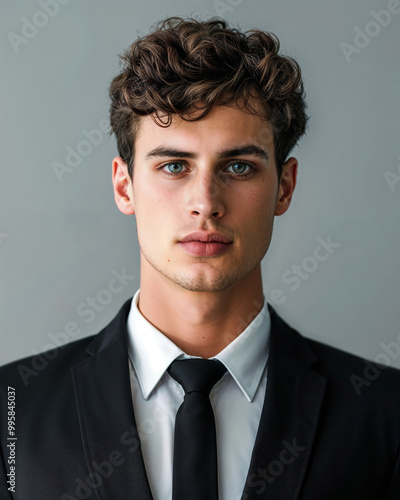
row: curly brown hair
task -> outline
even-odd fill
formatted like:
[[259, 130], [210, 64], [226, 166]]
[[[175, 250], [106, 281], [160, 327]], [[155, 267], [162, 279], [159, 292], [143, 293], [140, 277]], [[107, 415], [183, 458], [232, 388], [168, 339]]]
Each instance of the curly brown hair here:
[[243, 33], [236, 29], [229, 28], [224, 20], [213, 18], [207, 21], [172, 17], [160, 22], [152, 33], [136, 40], [122, 56], [123, 71], [114, 78], [110, 86], [111, 105], [110, 110], [111, 133], [115, 133], [119, 154], [128, 166], [129, 175], [133, 176], [134, 154], [134, 144], [141, 117], [150, 115], [158, 125], [165, 127], [171, 125], [173, 114], [189, 121], [200, 120], [208, 114], [215, 105], [236, 105], [267, 120], [272, 128], [278, 176], [288, 155], [305, 131], [307, 121], [305, 97], [300, 67], [292, 58], [279, 55], [280, 43], [274, 34], [254, 29]]

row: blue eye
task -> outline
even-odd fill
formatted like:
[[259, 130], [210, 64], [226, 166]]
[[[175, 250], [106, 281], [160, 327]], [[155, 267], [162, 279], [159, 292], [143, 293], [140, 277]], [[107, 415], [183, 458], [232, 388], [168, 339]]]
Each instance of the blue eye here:
[[[236, 174], [237, 178], [245, 178], [253, 174], [255, 170], [249, 163], [242, 161], [235, 161], [229, 165], [226, 169], [231, 169], [228, 173], [232, 174]], [[178, 161], [173, 161], [163, 165], [160, 170], [167, 176], [177, 176], [180, 174], [185, 172], [186, 166], [184, 162]]]
[[[247, 163], [238, 161], [233, 163], [227, 168], [231, 168], [233, 169], [233, 173], [240, 174], [246, 174], [253, 170], [251, 166]], [[247, 172], [246, 169], [248, 166], [249, 170]]]
[[177, 174], [181, 173], [184, 166], [183, 163], [177, 162], [172, 162], [165, 164], [162, 168], [162, 170], [166, 169], [168, 170], [164, 172], [167, 174]]

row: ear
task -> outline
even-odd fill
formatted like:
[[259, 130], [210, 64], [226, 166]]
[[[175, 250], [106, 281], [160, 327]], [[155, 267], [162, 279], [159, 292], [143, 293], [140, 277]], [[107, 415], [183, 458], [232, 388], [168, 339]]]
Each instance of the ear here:
[[112, 180], [114, 191], [114, 198], [117, 206], [122, 213], [130, 215], [135, 213], [133, 197], [133, 191], [132, 180], [128, 172], [127, 164], [118, 156], [113, 159], [112, 166]]
[[292, 197], [295, 187], [297, 174], [298, 162], [296, 158], [290, 157], [285, 163], [282, 167], [282, 171], [280, 181], [278, 192], [275, 213], [276, 217], [277, 216], [284, 214], [288, 209], [290, 205]]

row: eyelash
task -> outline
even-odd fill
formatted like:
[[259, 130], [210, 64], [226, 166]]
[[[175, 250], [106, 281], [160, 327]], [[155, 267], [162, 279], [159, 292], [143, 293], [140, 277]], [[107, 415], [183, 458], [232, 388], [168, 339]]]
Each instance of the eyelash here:
[[[237, 164], [241, 164], [245, 165], [251, 169], [251, 170], [243, 174], [236, 174], [232, 172], [230, 174], [236, 177], [242, 178], [246, 178], [251, 175], [256, 171], [256, 168], [251, 165], [250, 163], [240, 160], [234, 160], [229, 164], [227, 168], [233, 165]], [[169, 162], [164, 164], [159, 168], [163, 173], [165, 175], [169, 177], [176, 177], [180, 175], [185, 172], [173, 173], [169, 172], [163, 169], [169, 165], [174, 164], [180, 164], [186, 167], [187, 166], [185, 162], [181, 161], [171, 161]]]

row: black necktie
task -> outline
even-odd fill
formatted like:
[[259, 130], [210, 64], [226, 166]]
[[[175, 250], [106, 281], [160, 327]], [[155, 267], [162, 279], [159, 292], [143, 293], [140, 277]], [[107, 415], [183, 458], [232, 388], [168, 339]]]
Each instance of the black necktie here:
[[168, 373], [181, 384], [185, 392], [184, 400], [176, 415], [174, 443], [173, 482], [173, 500], [218, 500], [218, 494], [216, 435], [214, 415], [209, 396], [210, 391], [226, 371], [226, 367], [218, 360], [196, 359], [173, 361], [168, 369]]

